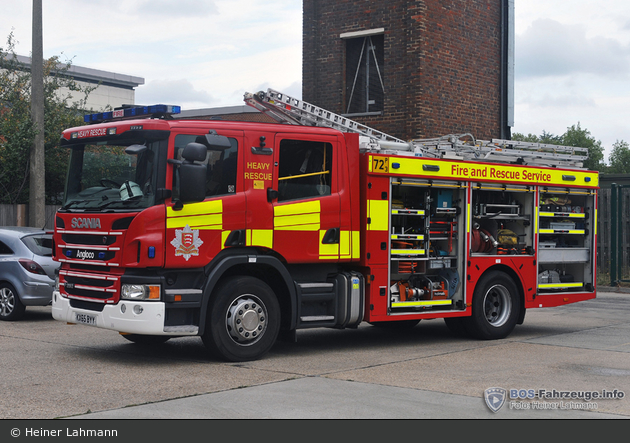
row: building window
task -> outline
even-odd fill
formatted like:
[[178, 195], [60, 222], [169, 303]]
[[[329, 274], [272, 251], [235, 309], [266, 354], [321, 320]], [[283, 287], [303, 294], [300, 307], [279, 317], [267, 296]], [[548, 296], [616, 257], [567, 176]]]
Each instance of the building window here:
[[[348, 37], [353, 33], [342, 35], [346, 43], [346, 114], [381, 114], [384, 108], [384, 81], [383, 74], [384, 46], [384, 34], [377, 34], [359, 35], [352, 38]], [[353, 35], [362, 34], [358, 32]]]

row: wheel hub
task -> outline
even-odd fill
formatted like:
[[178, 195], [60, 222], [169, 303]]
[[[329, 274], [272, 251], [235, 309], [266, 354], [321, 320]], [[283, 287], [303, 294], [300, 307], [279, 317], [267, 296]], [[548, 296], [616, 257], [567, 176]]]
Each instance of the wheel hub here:
[[267, 314], [265, 306], [255, 297], [248, 295], [237, 298], [227, 311], [226, 325], [229, 334], [237, 343], [249, 345], [259, 340], [265, 332], [267, 325]]
[[495, 285], [487, 291], [484, 302], [485, 315], [488, 322], [491, 326], [499, 327], [505, 324], [509, 317], [511, 310], [511, 300], [508, 289], [501, 285]]
[[7, 288], [3, 288], [0, 292], [0, 315], [8, 315], [13, 311], [14, 307], [13, 293], [9, 290]]

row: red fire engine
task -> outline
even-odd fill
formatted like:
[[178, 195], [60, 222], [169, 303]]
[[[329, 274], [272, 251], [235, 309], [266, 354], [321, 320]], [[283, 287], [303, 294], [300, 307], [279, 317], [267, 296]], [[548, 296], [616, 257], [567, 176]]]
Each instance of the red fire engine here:
[[173, 337], [201, 336], [206, 346], [221, 358], [237, 362], [259, 358], [271, 348], [280, 334], [294, 339], [298, 328], [356, 328], [364, 321], [376, 326], [413, 327], [422, 319], [444, 318], [450, 330], [482, 339], [502, 339], [524, 320], [526, 309], [561, 305], [595, 298], [595, 256], [598, 173], [582, 168], [587, 149], [500, 140], [480, 141], [468, 134], [405, 142], [274, 90], [245, 95], [245, 101], [278, 120], [277, 124], [173, 119], [179, 107], [163, 106], [128, 108], [85, 117], [90, 125], [64, 130], [60, 143], [71, 151], [64, 204], [56, 214], [54, 258], [61, 262], [52, 310], [54, 319], [119, 331], [126, 339], [139, 343], [163, 342]]

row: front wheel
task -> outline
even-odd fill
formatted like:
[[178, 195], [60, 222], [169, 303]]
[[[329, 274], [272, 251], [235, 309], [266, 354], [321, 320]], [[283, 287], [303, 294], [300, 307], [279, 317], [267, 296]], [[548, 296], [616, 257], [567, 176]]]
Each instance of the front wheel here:
[[248, 361], [258, 359], [268, 352], [274, 344], [278, 335], [280, 326], [280, 307], [277, 299], [271, 288], [264, 282], [256, 278], [245, 276], [231, 278], [223, 282], [216, 290], [213, 299], [210, 304], [206, 322], [206, 326], [202, 339], [206, 347], [219, 357], [229, 361]]
[[472, 316], [465, 319], [465, 330], [476, 338], [488, 340], [506, 338], [516, 326], [520, 309], [520, 299], [517, 287], [513, 280], [505, 273], [497, 271], [491, 271], [483, 276], [478, 282], [474, 292], [472, 303]]

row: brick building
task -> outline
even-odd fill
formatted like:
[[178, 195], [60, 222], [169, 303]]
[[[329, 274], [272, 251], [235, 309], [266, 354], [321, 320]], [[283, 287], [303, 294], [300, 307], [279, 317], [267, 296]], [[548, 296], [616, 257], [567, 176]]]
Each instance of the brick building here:
[[402, 139], [434, 137], [452, 133], [471, 133], [479, 139], [509, 138], [513, 119], [513, 22], [514, 0], [390, 0], [386, 2], [375, 0], [303, 0], [303, 100], [351, 118]]

